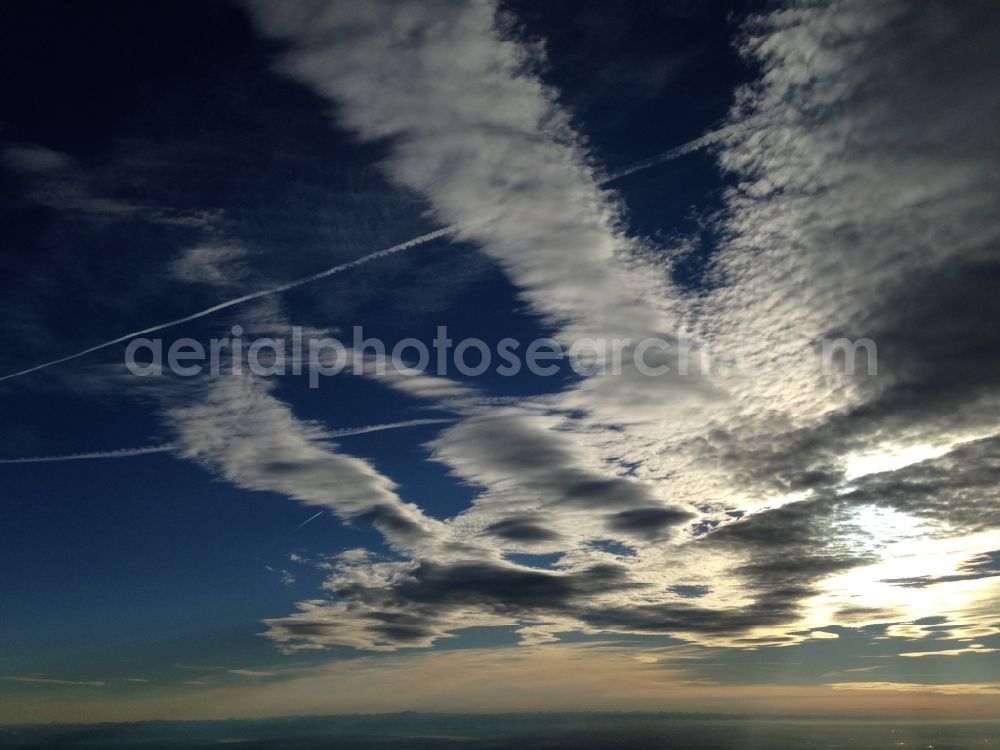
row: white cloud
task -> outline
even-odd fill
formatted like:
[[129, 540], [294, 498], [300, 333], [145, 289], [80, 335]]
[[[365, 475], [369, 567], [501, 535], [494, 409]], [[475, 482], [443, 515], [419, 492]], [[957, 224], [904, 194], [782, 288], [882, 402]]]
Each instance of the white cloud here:
[[[895, 536], [964, 534], [939, 522], [970, 494], [933, 479], [949, 461], [975, 467], [976, 485], [991, 449], [965, 450], [962, 443], [989, 434], [997, 392], [981, 357], [997, 343], [980, 325], [1000, 227], [992, 207], [1000, 196], [993, 164], [998, 100], [993, 71], [968, 81], [967, 34], [984, 44], [987, 24], [938, 4], [924, 16], [904, 2], [843, 2], [790, 4], [753, 19], [741, 46], [761, 69], [760, 79], [739, 91], [728, 125], [714, 139], [721, 165], [736, 178], [719, 215], [712, 290], [696, 294], [674, 288], [664, 263], [623, 230], [616, 196], [602, 187], [554, 94], [529, 70], [530, 51], [508, 35], [490, 3], [252, 4], [261, 29], [289, 43], [280, 68], [330, 100], [341, 123], [365, 138], [387, 140], [386, 174], [427, 198], [436, 217], [497, 260], [527, 302], [565, 342], [579, 336], [636, 339], [686, 330], [713, 350], [715, 366], [740, 359], [770, 372], [751, 378], [714, 366], [685, 377], [649, 378], [628, 367], [622, 375], [588, 377], [558, 395], [490, 405], [466, 387], [428, 378], [386, 383], [452, 410], [463, 418], [428, 446], [459, 478], [484, 488], [472, 508], [446, 523], [449, 547], [414, 545], [409, 563], [351, 563], [330, 577], [329, 589], [362, 592], [354, 603], [303, 602], [299, 615], [273, 622], [275, 638], [313, 643], [376, 644], [426, 645], [459, 625], [518, 622], [531, 638], [552, 625], [672, 634], [747, 647], [794, 642], [850, 615], [839, 590], [823, 589], [846, 571], [890, 568], [900, 540], [857, 528], [858, 514], [881, 490], [904, 524]], [[873, 335], [879, 344], [880, 377], [869, 379], [780, 364], [828, 337]], [[857, 490], [842, 485], [849, 457], [883, 452], [887, 433], [897, 446], [935, 444], [932, 460], [896, 467], [898, 479], [920, 481], [920, 496], [888, 496], [889, 473]], [[469, 560], [495, 578], [551, 588], [571, 604], [540, 607], [484, 585], [480, 596], [427, 604], [447, 575]], [[563, 552], [553, 573], [536, 575], [498, 561], [497, 552]], [[621, 576], [616, 594], [594, 593], [586, 571], [604, 564], [602, 575]], [[707, 593], [692, 604], [666, 592], [674, 581], [706, 583]], [[905, 619], [927, 595], [914, 588], [887, 617]], [[958, 302], [969, 314], [961, 347], [947, 326]], [[875, 615], [877, 585], [852, 604]], [[633, 555], [606, 552], [595, 541], [626, 542]], [[927, 43], [941, 48], [933, 61], [922, 55]]]
[[442, 533], [442, 525], [396, 495], [394, 483], [376, 471], [366, 460], [338, 453], [328, 443], [330, 436], [318, 424], [296, 420], [289, 407], [272, 396], [267, 382], [245, 374], [231, 374], [206, 381], [205, 386], [189, 404], [171, 406], [166, 416], [178, 435], [174, 443], [178, 455], [197, 461], [239, 487], [283, 493], [308, 505], [326, 507], [343, 519], [367, 520], [380, 530], [391, 543], [404, 549]]

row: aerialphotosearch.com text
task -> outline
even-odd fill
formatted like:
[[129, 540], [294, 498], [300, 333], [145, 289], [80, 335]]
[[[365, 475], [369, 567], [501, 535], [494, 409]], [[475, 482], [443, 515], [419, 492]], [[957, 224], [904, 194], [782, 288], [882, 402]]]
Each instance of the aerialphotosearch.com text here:
[[[456, 372], [469, 378], [482, 375], [491, 369], [501, 376], [513, 377], [525, 371], [541, 378], [558, 374], [568, 365], [577, 376], [619, 375], [627, 369], [649, 377], [701, 375], [724, 371], [754, 378], [774, 369], [785, 371], [792, 367], [819, 367], [823, 373], [876, 374], [876, 347], [872, 339], [834, 339], [796, 346], [762, 364], [759, 357], [744, 356], [740, 347], [715, 360], [710, 346], [692, 339], [647, 337], [637, 341], [627, 338], [579, 338], [568, 343], [549, 338], [536, 338], [526, 343], [507, 336], [492, 346], [480, 338], [451, 339], [446, 326], [438, 326], [429, 346], [421, 339], [408, 337], [387, 346], [382, 339], [365, 336], [363, 326], [354, 326], [349, 346], [335, 337], [306, 335], [300, 326], [291, 326], [289, 337], [260, 337], [245, 340], [243, 327], [234, 324], [229, 336], [209, 339], [207, 346], [197, 339], [186, 337], [167, 342], [162, 339], [136, 338], [129, 343], [125, 353], [125, 365], [131, 374], [142, 377], [171, 374], [182, 377], [240, 372], [244, 367], [257, 376], [307, 375], [311, 389], [319, 387], [320, 379], [346, 373], [383, 375], [390, 369], [399, 375], [434, 375], [445, 377]], [[760, 347], [747, 346], [746, 352], [760, 351]]]

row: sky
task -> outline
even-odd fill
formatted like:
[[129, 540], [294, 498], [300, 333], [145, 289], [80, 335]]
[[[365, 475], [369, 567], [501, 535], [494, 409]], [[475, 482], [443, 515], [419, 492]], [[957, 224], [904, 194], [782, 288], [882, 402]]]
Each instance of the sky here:
[[[42, 2], [0, 7], [0, 266], [0, 644], [0, 723], [224, 718], [390, 711], [630, 710], [1000, 718], [1000, 343], [994, 322], [1000, 318], [1000, 6], [990, 1], [574, 2]], [[218, 368], [170, 366], [168, 352], [226, 339]], [[502, 341], [523, 367], [500, 370]], [[286, 358], [252, 368], [280, 343]]]

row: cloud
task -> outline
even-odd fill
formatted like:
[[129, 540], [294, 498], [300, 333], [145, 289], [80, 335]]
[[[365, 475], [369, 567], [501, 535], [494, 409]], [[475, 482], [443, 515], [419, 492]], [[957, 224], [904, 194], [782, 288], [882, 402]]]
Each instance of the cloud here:
[[246, 248], [230, 245], [198, 245], [187, 249], [170, 262], [168, 268], [173, 277], [185, 283], [206, 285], [223, 288], [241, 285], [245, 274], [242, 262], [248, 254]]
[[[513, 648], [481, 648], [360, 657], [323, 663], [265, 679], [230, 680], [209, 686], [197, 682], [182, 691], [145, 693], [131, 700], [101, 705], [63, 701], [46, 715], [63, 721], [100, 720], [132, 721], [167, 717], [192, 719], [245, 718], [280, 715], [318, 715], [406, 711], [433, 712], [616, 711], [661, 711], [666, 701], [675, 711], [782, 713], [793, 711], [813, 713], [835, 710], [864, 715], [926, 715], [927, 704], [916, 708], [910, 703], [867, 693], [854, 699], [851, 691], [804, 685], [724, 685], [700, 679], [689, 671], [690, 660], [674, 660], [652, 651], [605, 642], [581, 644], [554, 644]], [[931, 704], [935, 709], [964, 716], [995, 717], [996, 706], [986, 700], [958, 707], [942, 699]], [[38, 708], [18, 705], [22, 719], [35, 720]], [[5, 719], [14, 712], [5, 705]], [[992, 698], [988, 690], [979, 691]]]
[[664, 531], [695, 518], [695, 514], [683, 508], [654, 506], [621, 511], [612, 515], [609, 522], [609, 527], [615, 531], [648, 539], [658, 539], [662, 537]]
[[228, 669], [226, 672], [233, 675], [240, 676], [258, 678], [275, 676], [278, 673], [266, 671], [243, 669]]
[[0, 163], [20, 175], [23, 187], [18, 199], [98, 222], [140, 220], [156, 225], [209, 229], [218, 223], [219, 213], [212, 211], [184, 210], [148, 202], [121, 198], [107, 192], [108, 185], [106, 180], [101, 179], [101, 172], [108, 167], [86, 172], [85, 165], [68, 154], [37, 143], [16, 143], [4, 147], [0, 153]]
[[957, 656], [965, 654], [985, 654], [1000, 651], [1000, 649], [990, 648], [986, 647], [981, 644], [973, 644], [967, 647], [920, 652], [903, 652], [898, 655], [909, 658], [917, 658], [933, 656]]
[[[0, 464], [19, 464], [61, 462], [65, 461], [122, 458], [161, 453], [169, 453], [175, 451], [175, 446], [171, 444], [164, 444], [145, 447], [118, 449], [109, 451], [43, 456], [0, 459]], [[330, 430], [325, 434], [330, 438], [339, 438], [410, 427], [449, 423], [456, 420], [444, 418], [421, 418], [394, 422]]]
[[508, 541], [525, 543], [540, 542], [550, 542], [560, 540], [560, 535], [553, 531], [546, 528], [537, 516], [507, 518], [493, 523], [486, 527], [485, 532], [496, 536]]
[[44, 174], [58, 172], [71, 164], [73, 160], [66, 154], [38, 144], [28, 143], [20, 143], [5, 147], [2, 154], [2, 161], [7, 167], [19, 172], [31, 174]]
[[[722, 141], [718, 160], [737, 180], [718, 223], [723, 242], [714, 257], [715, 287], [705, 305], [707, 335], [718, 351], [755, 341], [752, 359], [762, 362], [777, 357], [790, 342], [816, 342], [824, 336], [870, 337], [878, 345], [878, 379], [847, 377], [820, 379], [817, 371], [783, 372], [784, 378], [754, 378], [738, 384], [742, 399], [785, 417], [793, 428], [785, 457], [799, 456], [801, 470], [880, 439], [890, 425], [899, 437], [983, 434], [983, 408], [996, 400], [995, 333], [974, 323], [993, 315], [996, 301], [988, 290], [997, 273], [998, 220], [986, 207], [1000, 196], [1000, 184], [990, 166], [1000, 155], [998, 138], [981, 125], [1000, 111], [996, 90], [999, 50], [983, 36], [996, 20], [987, 5], [956, 9], [937, 2], [920, 8], [901, 2], [870, 4], [846, 1], [812, 5], [798, 4], [753, 18], [742, 41], [743, 52], [762, 67], [760, 79], [738, 91], [731, 121], [755, 124]], [[973, 80], [964, 73], [970, 65], [984, 73]]]
[[1000, 684], [990, 683], [967, 683], [935, 684], [888, 682], [850, 682], [846, 683], [832, 683], [828, 686], [835, 690], [846, 691], [921, 693], [944, 695], [995, 695], [1000, 694]]
[[[1000, 524], [1000, 495], [996, 481], [996, 464], [1000, 451], [1000, 436], [958, 444], [943, 456], [909, 465], [894, 472], [877, 473], [856, 480], [842, 495], [844, 500], [856, 505], [872, 504], [927, 519], [943, 529], [948, 528], [954, 534], [996, 529]], [[989, 564], [989, 560], [982, 560], [983, 565]]]
[[627, 570], [619, 564], [597, 563], [575, 570], [542, 570], [495, 559], [471, 549], [457, 548], [452, 554], [464, 553], [463, 557], [450, 560], [394, 563], [340, 562], [326, 585], [337, 592], [337, 601], [316, 601], [299, 604], [300, 612], [288, 617], [267, 620], [268, 637], [293, 649], [339, 644], [374, 650], [393, 650], [401, 646], [425, 646], [463, 627], [529, 622], [541, 618], [574, 621], [581, 610], [627, 591], [647, 586], [631, 579]]
[[329, 6], [321, 3], [249, 4], [261, 30], [292, 42], [280, 65], [283, 70], [336, 102], [339, 121], [367, 139], [390, 139], [390, 154], [384, 166], [393, 181], [428, 197], [440, 222], [463, 226], [457, 237], [473, 241], [498, 262], [536, 312], [554, 322], [565, 322], [579, 335], [652, 333], [669, 330], [666, 318], [636, 293], [649, 288], [650, 280], [631, 272], [618, 257], [630, 253], [630, 241], [619, 232], [615, 200], [599, 187], [599, 178], [586, 164], [585, 153], [550, 91], [525, 69], [527, 48], [503, 36], [492, 4], [480, 3], [395, 6]]
[[[436, 219], [495, 260], [556, 339], [661, 337], [672, 346], [656, 363], [671, 365], [673, 375], [660, 381], [627, 366], [621, 374], [584, 377], [554, 395], [499, 403], [444, 379], [382, 379], [386, 385], [453, 411], [460, 419], [427, 445], [432, 457], [480, 492], [469, 508], [423, 535], [408, 532], [407, 559], [341, 561], [325, 584], [336, 598], [303, 602], [297, 614], [268, 621], [270, 638], [295, 648], [337, 644], [380, 649], [425, 645], [472, 625], [515, 625], [529, 633], [568, 630], [664, 634], [743, 648], [795, 644], [840, 621], [906, 623], [943, 606], [956, 630], [985, 627], [984, 590], [955, 577], [962, 544], [967, 554], [996, 549], [995, 476], [996, 332], [980, 322], [994, 318], [999, 186], [993, 165], [1000, 150], [991, 122], [1000, 109], [995, 73], [1000, 54], [987, 32], [996, 9], [840, 0], [828, 3], [789, 3], [750, 18], [738, 44], [760, 75], [739, 91], [723, 128], [661, 157], [708, 146], [733, 181], [711, 226], [716, 237], [705, 290], [681, 290], [670, 280], [670, 260], [624, 230], [619, 196], [606, 189], [556, 95], [533, 73], [535, 59], [489, 3], [364, 5], [255, 3], [248, 6], [259, 28], [285, 45], [277, 60], [280, 70], [328, 100], [339, 123], [365, 139], [387, 144], [384, 170], [393, 182], [426, 198]], [[813, 357], [825, 339], [871, 337], [879, 349], [877, 378], [856, 367], [823, 372]], [[962, 591], [948, 603], [919, 589], [885, 583], [902, 564]], [[271, 475], [286, 476], [285, 491], [304, 498], [309, 468], [293, 461], [245, 484], [278, 487]], [[848, 479], [848, 468], [857, 456], [928, 456]], [[680, 376], [680, 336], [689, 335], [714, 357]], [[517, 566], [504, 554], [560, 553], [552, 571]], [[701, 586], [696, 602], [672, 590], [674, 585]], [[766, 374], [750, 377], [731, 366], [739, 361]]]
[[[267, 637], [287, 650], [341, 646], [381, 651], [428, 647], [469, 627], [507, 627], [530, 646], [506, 652], [384, 656], [332, 664], [299, 680], [244, 680], [246, 687], [199, 694], [184, 710], [250, 714], [263, 710], [439, 707], [457, 695], [463, 708], [549, 706], [556, 695], [598, 707], [718, 698], [745, 711], [747, 695], [826, 708], [832, 693], [864, 693], [839, 704], [871, 708], [869, 692], [994, 697], [994, 683], [839, 682], [815, 691], [708, 686], [644, 653], [556, 643], [561, 632], [672, 636], [699, 644], [749, 650], [833, 639], [830, 625], [881, 626], [888, 637], [933, 638], [935, 648], [996, 635], [998, 529], [997, 340], [995, 332], [998, 224], [998, 80], [994, 7], [841, 1], [782, 4], [749, 20], [738, 43], [760, 76], [741, 90], [723, 128], [607, 177], [595, 165], [557, 97], [535, 74], [532, 53], [487, 3], [254, 4], [258, 26], [285, 45], [276, 59], [284, 72], [326, 98], [342, 126], [386, 146], [385, 174], [421, 197], [445, 228], [284, 284], [252, 292], [238, 269], [242, 251], [226, 245], [196, 245], [170, 263], [175, 280], [238, 288], [243, 294], [198, 312], [2, 378], [9, 379], [243, 303], [256, 331], [286, 323], [274, 295], [448, 235], [481, 248], [515, 284], [525, 305], [558, 338], [659, 336], [674, 346], [685, 332], [714, 353], [716, 365], [657, 381], [628, 366], [622, 374], [581, 378], [554, 395], [502, 400], [445, 378], [368, 377], [456, 416], [335, 429], [298, 416], [269, 383], [244, 374], [163, 386], [161, 397], [175, 452], [238, 488], [280, 493], [354, 525], [370, 524], [384, 536], [391, 554], [356, 549], [322, 561], [324, 587], [286, 616], [267, 619]], [[621, 197], [603, 184], [702, 146], [711, 149], [733, 183], [710, 227], [716, 236], [705, 289], [679, 290], [658, 247], [626, 233]], [[442, 521], [405, 499], [394, 480], [335, 442], [351, 435], [436, 423], [449, 425], [425, 446], [428, 456], [478, 493], [469, 508]], [[870, 336], [879, 346], [879, 377], [780, 364], [832, 336]], [[136, 209], [72, 192], [63, 205], [123, 214]], [[154, 448], [13, 460], [19, 462], [117, 457], [167, 449]], [[906, 651], [904, 658], [992, 653], [964, 642], [953, 649]], [[724, 368], [741, 358], [771, 373], [750, 378]], [[545, 567], [517, 563], [519, 553], [551, 555]], [[266, 671], [216, 668], [237, 677], [278, 677]], [[849, 467], [861, 455], [876, 469], [854, 476]], [[680, 355], [671, 349], [659, 361], [676, 369]], [[99, 685], [28, 677], [23, 682]]]
[[126, 334], [116, 338], [87, 348], [70, 355], [46, 362], [15, 372], [0, 376], [0, 382], [23, 376], [52, 366], [66, 362], [129, 340], [208, 316], [225, 309], [282, 293], [286, 291], [342, 272], [377, 259], [417, 246], [427, 243], [454, 232], [454, 228], [449, 227], [437, 230], [382, 250], [377, 251], [348, 262], [339, 264], [328, 269], [269, 288], [246, 294], [225, 301], [188, 315]]
[[975, 580], [1000, 576], [1000, 549], [975, 556], [959, 567], [956, 573], [942, 576], [929, 576], [911, 577], [887, 580], [886, 582], [896, 585], [915, 588], [921, 588], [942, 583]]
[[103, 687], [107, 684], [102, 681], [86, 681], [59, 679], [36, 676], [7, 676], [0, 679], [31, 685], [67, 687]]
[[182, 404], [174, 401], [165, 414], [177, 435], [174, 445], [178, 455], [196, 461], [239, 487], [283, 493], [308, 505], [327, 507], [341, 519], [372, 523], [392, 543], [405, 548], [442, 532], [440, 523], [424, 515], [415, 505], [404, 503], [395, 492], [395, 483], [378, 473], [367, 461], [335, 452], [327, 441], [332, 437], [316, 424], [297, 420], [287, 406], [269, 394], [271, 384], [247, 374], [233, 374], [208, 380]]

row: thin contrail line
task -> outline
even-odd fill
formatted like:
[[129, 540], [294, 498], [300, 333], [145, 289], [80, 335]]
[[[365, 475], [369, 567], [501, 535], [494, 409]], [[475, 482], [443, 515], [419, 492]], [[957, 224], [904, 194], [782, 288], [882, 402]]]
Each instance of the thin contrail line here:
[[186, 316], [126, 334], [112, 340], [84, 349], [73, 354], [0, 377], [1, 382], [69, 361], [134, 338], [198, 319], [230, 307], [263, 297], [281, 293], [288, 290], [350, 269], [377, 259], [429, 242], [457, 231], [460, 227], [452, 225], [423, 235], [343, 264], [329, 268], [323, 271], [270, 288], [231, 299]]
[[170, 452], [175, 446], [168, 444], [163, 445], [95, 452], [48, 456], [0, 459], [0, 464], [20, 464], [57, 462], [79, 460], [124, 458], [150, 454]]
[[742, 122], [722, 127], [704, 134], [699, 137], [661, 153], [634, 163], [609, 174], [599, 184], [604, 185], [621, 178], [672, 160], [701, 149], [737, 132], [750, 128], [764, 117], [758, 115]]
[[[0, 465], [46, 463], [80, 460], [111, 459], [170, 452], [177, 447], [172, 444], [161, 445], [96, 452], [18, 458], [0, 459]], [[351, 428], [345, 428], [328, 432], [327, 437], [338, 438], [371, 433], [387, 430], [435, 424], [450, 423], [457, 421], [453, 418], [427, 418], [409, 420], [391, 423], [383, 423]]]
[[325, 509], [316, 513], [289, 531], [277, 537], [267, 544], [268, 548], [283, 541], [317, 518], [328, 511]]
[[297, 531], [326, 512], [325, 510], [321, 510], [312, 516], [301, 523], [290, 531], [285, 535], [286, 537]]
[[330, 437], [342, 437], [365, 434], [374, 432], [407, 427], [455, 422], [458, 419], [450, 418], [430, 418], [426, 419], [417, 419], [392, 423], [388, 423], [376, 424], [362, 427], [341, 429], [327, 433]]
[[714, 132], [656, 155], [632, 164], [609, 174], [599, 184], [604, 185], [621, 178], [666, 162], [695, 151], [719, 139]]
[[[263, 297], [281, 293], [288, 290], [341, 272], [383, 257], [429, 242], [457, 231], [461, 227], [453, 225], [426, 234], [309, 276], [304, 277], [267, 289], [252, 293], [223, 302], [189, 315], [126, 334], [67, 356], [40, 364], [20, 371], [0, 376], [0, 382], [15, 378], [75, 359], [143, 335], [188, 322], [210, 315], [221, 310]], [[720, 140], [727, 135], [752, 125], [754, 117], [742, 123], [724, 127], [705, 134], [693, 140], [623, 168], [604, 177], [599, 184], [605, 185], [621, 178], [658, 165], [695, 151]]]

